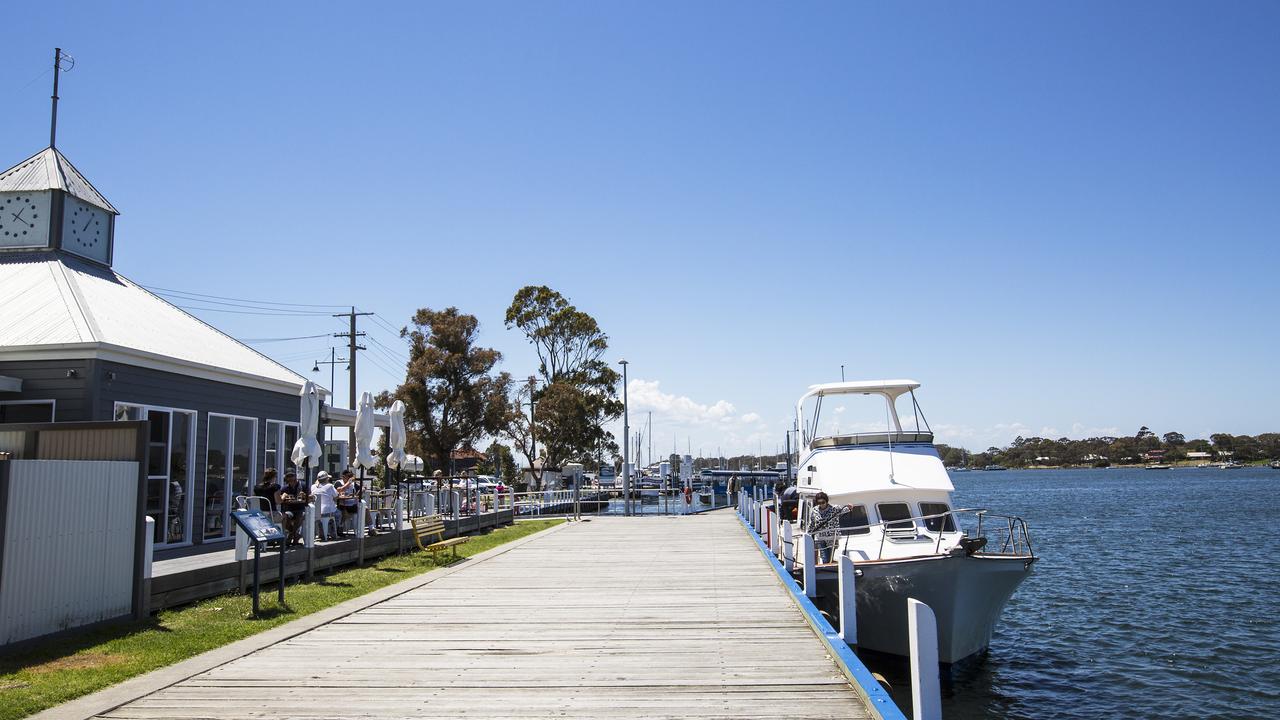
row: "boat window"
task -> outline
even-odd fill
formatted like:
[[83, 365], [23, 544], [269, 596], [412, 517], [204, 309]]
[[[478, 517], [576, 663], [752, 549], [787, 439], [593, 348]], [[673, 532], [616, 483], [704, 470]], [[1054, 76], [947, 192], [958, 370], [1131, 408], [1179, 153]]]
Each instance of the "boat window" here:
[[881, 520], [886, 523], [886, 530], [914, 530], [914, 523], [910, 520], [911, 514], [908, 504], [904, 503], [881, 503], [876, 506]]
[[853, 530], [849, 530], [844, 534], [868, 534], [871, 530], [867, 527], [868, 523], [868, 516], [865, 506], [861, 505], [854, 505], [851, 511], [844, 513], [840, 516], [839, 527], [843, 530], [850, 528], [858, 528]]
[[[943, 517], [926, 518], [924, 522], [928, 530], [934, 532], [956, 532], [953, 516], [947, 515]], [[921, 516], [928, 516], [948, 512], [950, 509], [946, 503], [924, 502], [920, 503]]]

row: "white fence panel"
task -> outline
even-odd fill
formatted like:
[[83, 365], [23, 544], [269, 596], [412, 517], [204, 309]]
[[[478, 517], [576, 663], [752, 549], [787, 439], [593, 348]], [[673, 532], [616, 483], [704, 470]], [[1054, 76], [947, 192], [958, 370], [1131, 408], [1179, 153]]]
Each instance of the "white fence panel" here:
[[17, 460], [10, 462], [8, 505], [5, 515], [3, 565], [0, 574], [0, 645], [132, 613], [137, 512], [138, 466], [136, 462], [106, 461]]

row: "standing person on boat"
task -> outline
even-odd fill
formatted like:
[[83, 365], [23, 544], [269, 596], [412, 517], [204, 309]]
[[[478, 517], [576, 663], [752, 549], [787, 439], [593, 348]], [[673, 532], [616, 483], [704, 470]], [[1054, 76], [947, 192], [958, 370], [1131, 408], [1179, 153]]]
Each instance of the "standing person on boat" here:
[[778, 502], [779, 515], [783, 520], [795, 522], [799, 501], [798, 489], [784, 481], [780, 480], [775, 483], [774, 491]]
[[851, 506], [831, 506], [828, 494], [821, 491], [814, 496], [814, 505], [810, 513], [806, 531], [814, 535], [815, 546], [819, 556], [819, 563], [830, 563], [835, 547], [837, 538], [839, 534], [838, 521], [839, 516], [845, 512], [852, 510]]

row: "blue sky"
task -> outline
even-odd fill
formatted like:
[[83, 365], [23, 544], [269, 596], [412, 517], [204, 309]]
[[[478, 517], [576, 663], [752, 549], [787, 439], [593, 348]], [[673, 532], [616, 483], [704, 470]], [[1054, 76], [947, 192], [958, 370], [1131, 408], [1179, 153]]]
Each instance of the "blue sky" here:
[[[547, 283], [597, 317], [631, 367], [636, 412], [654, 411], [655, 446], [773, 452], [807, 384], [849, 378], [912, 377], [925, 383], [920, 399], [941, 440], [979, 449], [1025, 434], [1133, 433], [1141, 425], [1187, 433], [1275, 431], [1280, 387], [1275, 371], [1280, 178], [1279, 6], [1274, 3], [533, 3], [514, 4], [158, 3], [29, 3], [8, 8], [0, 93], [0, 164], [16, 163], [46, 143], [51, 48], [59, 44], [79, 61], [63, 80], [59, 146], [119, 209], [115, 267], [141, 283], [198, 293], [277, 302], [355, 304], [400, 325], [416, 307], [454, 305], [481, 318], [484, 336], [518, 377], [533, 369], [533, 354], [501, 317], [516, 287]], [[330, 318], [197, 312], [239, 338], [317, 335], [338, 328]], [[402, 345], [373, 322], [366, 326], [382, 344], [361, 368], [361, 390], [391, 387]], [[258, 346], [306, 375], [329, 341], [315, 338]]]

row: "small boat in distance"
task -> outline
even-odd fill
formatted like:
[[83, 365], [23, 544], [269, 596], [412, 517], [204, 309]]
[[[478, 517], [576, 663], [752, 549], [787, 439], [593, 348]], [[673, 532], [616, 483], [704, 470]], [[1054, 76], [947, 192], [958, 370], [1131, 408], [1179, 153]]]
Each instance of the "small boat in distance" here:
[[1274, 470], [1280, 470], [1280, 460], [1276, 460], [1269, 463], [1269, 467]]
[[1145, 469], [1150, 470], [1167, 470], [1172, 469], [1172, 465], [1167, 464], [1154, 463], [1144, 466]]
[[989, 464], [982, 469], [985, 471], [1004, 471], [1008, 469], [1002, 465], [996, 464]]
[[1246, 467], [1245, 465], [1237, 461], [1232, 460], [1221, 464], [1221, 468], [1225, 470], [1240, 469]]

